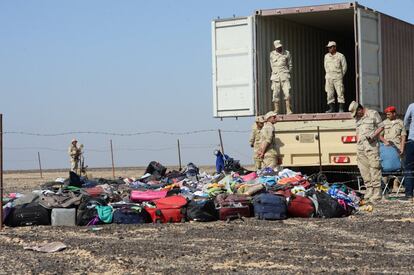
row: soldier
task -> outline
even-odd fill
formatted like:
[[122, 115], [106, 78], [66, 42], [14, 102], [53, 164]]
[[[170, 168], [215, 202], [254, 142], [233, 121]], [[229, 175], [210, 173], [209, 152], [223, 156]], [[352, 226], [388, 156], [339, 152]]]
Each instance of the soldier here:
[[276, 144], [274, 124], [276, 123], [277, 119], [277, 113], [272, 111], [267, 113], [264, 117], [265, 121], [264, 125], [260, 132], [260, 147], [258, 153], [259, 158], [263, 160], [262, 165], [264, 167], [269, 167], [273, 168], [273, 169], [277, 167], [277, 155]]
[[270, 63], [272, 71], [271, 77], [270, 79], [272, 83], [271, 87], [273, 94], [274, 112], [279, 113], [280, 90], [283, 90], [286, 107], [286, 114], [292, 114], [291, 104], [290, 99], [290, 91], [291, 87], [290, 80], [290, 74], [292, 70], [292, 60], [289, 51], [283, 49], [283, 45], [281, 44], [280, 40], [275, 40], [274, 43], [275, 50], [271, 51], [270, 56]]
[[344, 55], [336, 51], [336, 42], [330, 40], [326, 47], [327, 47], [329, 52], [325, 55], [324, 60], [324, 67], [326, 72], [325, 79], [325, 90], [327, 94], [327, 102], [329, 109], [325, 112], [330, 113], [335, 112], [335, 90], [337, 95], [337, 100], [339, 104], [339, 112], [344, 112], [344, 107], [345, 103], [344, 92], [343, 78], [347, 70], [347, 64]]
[[71, 171], [75, 172], [76, 173], [78, 168], [78, 164], [82, 153], [81, 150], [82, 149], [80, 145], [80, 147], [77, 147], [77, 141], [76, 139], [72, 139], [71, 144], [68, 150], [69, 156], [70, 156], [71, 166]]
[[260, 147], [260, 132], [263, 127], [265, 121], [263, 116], [257, 116], [255, 122], [252, 127], [252, 131], [251, 136], [249, 141], [252, 148], [254, 148], [253, 153], [253, 157], [256, 171], [261, 169], [262, 167], [262, 159], [258, 156], [258, 152]]
[[360, 104], [354, 101], [353, 100], [349, 106], [349, 110], [356, 121], [357, 147], [357, 163], [367, 191], [364, 197], [366, 200], [375, 201], [382, 198], [381, 185], [381, 173], [379, 151], [379, 144], [378, 137], [385, 127], [377, 111], [365, 108]]
[[402, 200], [408, 200], [414, 202], [413, 198], [414, 192], [414, 172], [413, 174], [414, 168], [414, 103], [411, 103], [408, 107], [405, 114], [404, 119], [404, 123], [405, 127], [408, 131], [408, 137], [405, 146], [405, 161], [404, 166], [406, 178], [405, 183], [405, 196]]
[[[387, 118], [384, 122], [384, 130], [380, 136], [381, 141], [387, 146], [394, 146], [398, 151], [401, 157], [403, 155], [404, 151], [406, 132], [403, 121], [401, 119], [397, 119], [396, 112], [396, 108], [393, 106], [388, 106], [384, 111], [386, 114]], [[398, 178], [395, 178], [392, 192], [397, 192], [399, 184]], [[387, 182], [388, 178], [384, 176], [384, 182]]]

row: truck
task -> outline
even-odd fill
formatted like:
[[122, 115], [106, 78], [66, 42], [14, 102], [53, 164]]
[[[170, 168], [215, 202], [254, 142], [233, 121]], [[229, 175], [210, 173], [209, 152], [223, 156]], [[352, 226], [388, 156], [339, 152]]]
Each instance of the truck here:
[[272, 109], [272, 95], [270, 79], [271, 71], [269, 55], [273, 48], [273, 40], [280, 40], [292, 56], [293, 68], [291, 75], [291, 92], [294, 115], [278, 115], [278, 121], [275, 125], [279, 152], [278, 162], [285, 167], [297, 167], [333, 171], [356, 170], [356, 143], [355, 122], [350, 113], [324, 113], [326, 106], [326, 93], [324, 89], [325, 75], [323, 63], [327, 41], [336, 41], [338, 51], [345, 55], [348, 65], [348, 70], [344, 78], [346, 108], [353, 99], [366, 107], [382, 112], [387, 105], [396, 106], [397, 110], [403, 113], [409, 104], [414, 101], [414, 55], [414, 28], [411, 24], [361, 5], [356, 2], [310, 6], [255, 10], [251, 16], [212, 20], [212, 66], [213, 112], [215, 118], [244, 117], [262, 115]]

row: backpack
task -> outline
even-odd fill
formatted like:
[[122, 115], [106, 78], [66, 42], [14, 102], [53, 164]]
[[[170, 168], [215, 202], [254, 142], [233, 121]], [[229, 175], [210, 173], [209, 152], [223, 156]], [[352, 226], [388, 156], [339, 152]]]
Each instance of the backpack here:
[[346, 209], [342, 206], [341, 206], [337, 200], [333, 198], [328, 194], [326, 192], [316, 191], [315, 194], [317, 199], [318, 205], [317, 215], [320, 217], [325, 218], [337, 218], [347, 216], [350, 214], [345, 210]]
[[[76, 224], [82, 226], [87, 225], [96, 218], [98, 217], [98, 213], [96, 207], [97, 205], [103, 206], [107, 205], [106, 201], [102, 199], [98, 198], [96, 198], [84, 197], [78, 208], [78, 212], [76, 220]], [[98, 219], [95, 224], [99, 223]]]
[[145, 173], [146, 175], [147, 173], [152, 175], [154, 179], [158, 180], [162, 178], [166, 174], [167, 168], [162, 165], [158, 162], [154, 161], [151, 161], [147, 167]]
[[212, 199], [206, 199], [202, 198], [204, 199], [195, 199], [189, 202], [187, 208], [187, 218], [190, 220], [198, 221], [203, 222], [214, 221], [218, 219], [218, 213], [216, 208], [215, 207], [214, 200]]
[[282, 196], [275, 195], [270, 193], [263, 193], [254, 197], [253, 201], [254, 213], [256, 218], [260, 220], [279, 220], [287, 218], [287, 208], [286, 199]]

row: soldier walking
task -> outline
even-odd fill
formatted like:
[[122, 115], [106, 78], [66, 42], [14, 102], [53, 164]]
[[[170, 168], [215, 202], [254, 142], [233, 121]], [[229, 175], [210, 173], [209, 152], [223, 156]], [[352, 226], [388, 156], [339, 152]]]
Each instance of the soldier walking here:
[[372, 202], [382, 199], [381, 184], [381, 171], [379, 151], [379, 144], [378, 137], [384, 129], [384, 124], [378, 112], [364, 107], [360, 104], [354, 101], [353, 100], [349, 106], [349, 110], [356, 121], [357, 147], [357, 164], [367, 190], [364, 198]]
[[329, 52], [325, 55], [324, 60], [324, 67], [326, 72], [325, 79], [325, 90], [327, 94], [327, 102], [329, 109], [325, 112], [330, 113], [335, 112], [335, 90], [337, 95], [337, 100], [339, 104], [339, 112], [344, 112], [345, 100], [344, 95], [344, 91], [343, 78], [347, 70], [347, 65], [346, 61], [345, 56], [336, 50], [336, 41], [330, 41], [326, 46]]
[[253, 158], [255, 166], [255, 171], [262, 169], [262, 160], [259, 156], [260, 140], [260, 132], [263, 127], [265, 121], [263, 116], [257, 116], [255, 122], [252, 127], [252, 131], [251, 136], [249, 141], [250, 145], [253, 149]]
[[273, 168], [273, 169], [277, 167], [277, 156], [275, 130], [274, 125], [277, 120], [277, 113], [272, 111], [267, 113], [264, 117], [265, 121], [264, 125], [260, 132], [260, 147], [258, 153], [259, 158], [263, 160], [262, 167], [269, 167]]
[[272, 83], [271, 88], [273, 92], [274, 111], [279, 114], [280, 91], [283, 91], [286, 107], [286, 114], [292, 114], [291, 103], [290, 98], [291, 100], [290, 91], [291, 87], [290, 80], [290, 74], [292, 70], [292, 60], [289, 51], [283, 49], [283, 45], [281, 44], [280, 40], [275, 40], [274, 43], [275, 50], [271, 51], [270, 56], [270, 63], [272, 71], [271, 77], [270, 79]]

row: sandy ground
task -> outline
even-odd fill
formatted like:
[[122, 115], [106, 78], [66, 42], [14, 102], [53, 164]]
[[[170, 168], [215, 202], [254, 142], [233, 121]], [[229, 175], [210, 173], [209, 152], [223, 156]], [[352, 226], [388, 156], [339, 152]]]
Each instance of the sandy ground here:
[[[320, 273], [353, 273], [366, 274], [375, 273], [414, 274], [412, 258], [414, 251], [414, 244], [412, 240], [414, 233], [414, 204], [392, 200], [387, 200], [375, 205], [372, 212], [362, 211], [348, 218], [336, 219], [290, 219], [282, 221], [259, 221], [251, 217], [244, 221], [200, 223], [190, 222], [179, 224], [108, 225], [98, 226], [99, 230], [86, 227], [55, 227], [47, 226], [7, 228], [0, 232], [0, 274], [87, 274], [92, 273], [123, 274], [152, 273], [249, 273], [285, 274]], [[21, 192], [33, 190], [41, 183], [67, 174], [63, 172], [46, 172], [41, 180], [39, 174], [18, 172], [4, 174], [6, 192], [15, 191]], [[24, 250], [24, 246], [37, 244], [59, 240], [69, 246], [66, 250], [50, 254]], [[142, 169], [117, 169], [117, 175], [130, 176], [138, 176], [142, 174]], [[112, 177], [111, 170], [97, 170], [92, 172], [95, 177]]]

